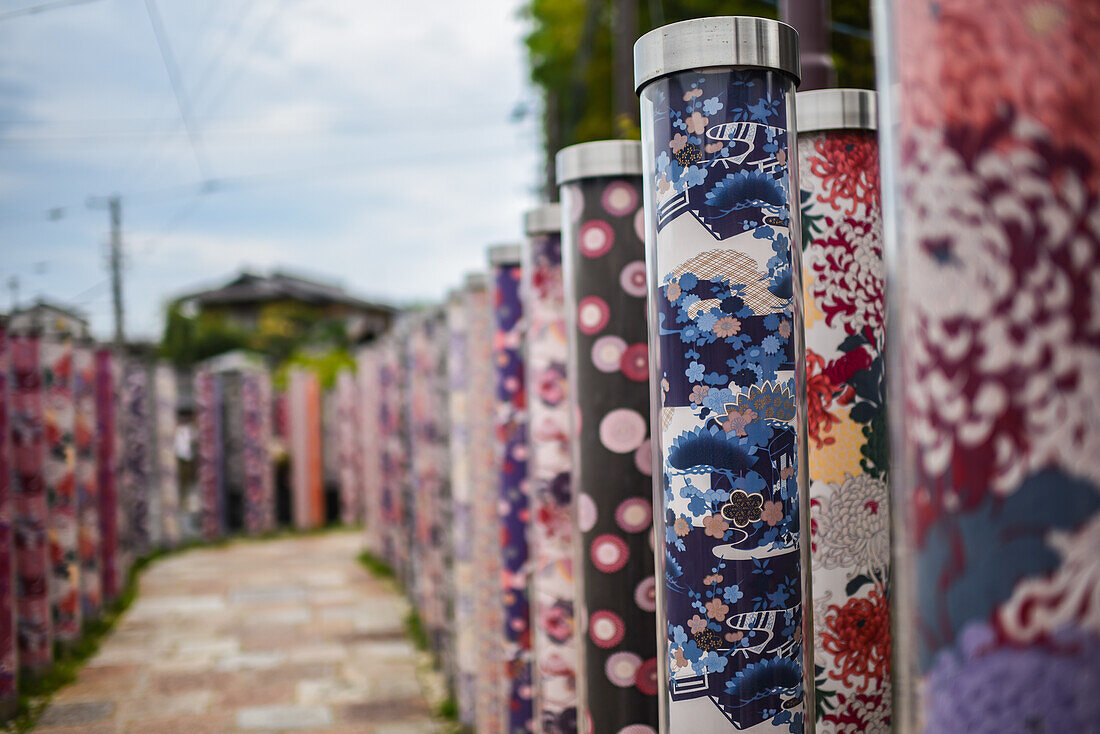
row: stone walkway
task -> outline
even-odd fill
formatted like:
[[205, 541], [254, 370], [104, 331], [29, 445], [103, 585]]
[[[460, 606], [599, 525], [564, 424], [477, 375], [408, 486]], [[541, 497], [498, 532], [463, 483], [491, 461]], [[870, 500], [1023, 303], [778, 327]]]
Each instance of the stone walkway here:
[[155, 563], [142, 577], [138, 599], [72, 685], [60, 691], [34, 731], [44, 734], [191, 734], [282, 732], [315, 732], [319, 734], [419, 734], [436, 733], [418, 678], [424, 659], [405, 638], [401, 624], [408, 606], [392, 587], [371, 577], [355, 560], [361, 543], [359, 534], [341, 533], [272, 541], [234, 543], [225, 548], [193, 550]]

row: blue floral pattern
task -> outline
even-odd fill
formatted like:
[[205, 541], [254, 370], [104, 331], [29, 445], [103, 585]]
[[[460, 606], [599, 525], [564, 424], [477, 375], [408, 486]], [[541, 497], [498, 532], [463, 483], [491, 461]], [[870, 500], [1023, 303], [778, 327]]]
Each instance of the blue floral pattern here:
[[[803, 721], [801, 518], [796, 373], [796, 290], [799, 262], [792, 240], [786, 98], [791, 81], [772, 71], [682, 73], [653, 83], [643, 92], [643, 108], [652, 109], [652, 146], [657, 238], [654, 275], [660, 444], [663, 467], [664, 617], [666, 629], [671, 732], [714, 727], [724, 720], [732, 730], [768, 724], [801, 733]], [[722, 716], [715, 716], [686, 702], [707, 697]]]

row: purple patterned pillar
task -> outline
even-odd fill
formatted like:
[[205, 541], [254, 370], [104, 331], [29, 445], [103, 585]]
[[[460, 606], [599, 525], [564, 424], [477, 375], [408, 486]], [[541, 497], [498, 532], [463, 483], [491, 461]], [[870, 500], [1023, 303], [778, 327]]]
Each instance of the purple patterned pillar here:
[[528, 595], [529, 572], [527, 534], [530, 510], [527, 466], [528, 454], [524, 351], [525, 324], [521, 295], [521, 250], [516, 245], [499, 245], [488, 250], [492, 284], [494, 393], [496, 397], [495, 433], [497, 444], [496, 464], [501, 526], [500, 540], [504, 643], [502, 659], [505, 679], [505, 731], [513, 734], [532, 731], [530, 610]]
[[52, 631], [49, 586], [49, 557], [48, 532], [49, 508], [43, 473], [47, 449], [44, 422], [43, 385], [39, 336], [14, 336], [11, 340], [11, 367], [12, 491], [14, 503], [18, 660], [20, 670], [33, 674], [45, 672], [52, 663]]
[[501, 584], [501, 523], [498, 511], [499, 501], [496, 453], [493, 341], [494, 323], [488, 279], [482, 273], [467, 276], [467, 303], [469, 402], [473, 527], [473, 559], [476, 599], [474, 607], [477, 651], [476, 731], [480, 734], [500, 734], [506, 730], [502, 660], [504, 640]]
[[812, 646], [802, 644], [809, 553], [804, 367], [802, 337], [802, 299], [796, 150], [792, 144], [794, 89], [799, 74], [797, 33], [787, 25], [759, 18], [727, 17], [684, 21], [648, 32], [635, 46], [635, 76], [641, 99], [655, 452], [657, 463], [658, 612], [662, 665], [662, 733], [785, 728], [794, 733], [813, 729]]
[[96, 423], [96, 376], [95, 353], [90, 346], [79, 346], [73, 351], [74, 438], [78, 535], [77, 539], [81, 613], [83, 619], [95, 619], [102, 607], [102, 589], [100, 523], [100, 503], [97, 464], [97, 444], [99, 439]]
[[865, 90], [833, 89], [798, 93], [797, 108], [805, 312], [810, 497], [817, 726], [819, 732], [889, 733], [891, 704], [889, 611], [890, 551], [885, 394], [883, 359], [885, 266], [883, 259], [875, 92]]
[[43, 471], [44, 483], [49, 505], [48, 539], [50, 562], [49, 587], [54, 641], [64, 646], [71, 646], [79, 639], [81, 632], [81, 614], [78, 547], [78, 502], [75, 471], [73, 369], [73, 345], [69, 340], [59, 341], [43, 340], [40, 347], [43, 390], [43, 421], [46, 455]]
[[198, 369], [194, 376], [194, 393], [196, 433], [196, 458], [200, 505], [200, 533], [207, 542], [220, 538], [225, 532], [223, 509], [224, 499], [222, 468], [223, 451], [220, 388], [220, 376], [207, 369]]
[[359, 450], [361, 458], [363, 515], [366, 547], [376, 556], [381, 556], [380, 534], [382, 529], [380, 506], [382, 462], [381, 451], [380, 408], [381, 398], [379, 384], [379, 351], [376, 343], [359, 351], [357, 358], [357, 385], [360, 433], [360, 443]]
[[557, 171], [564, 211], [563, 248], [570, 347], [570, 397], [574, 421], [574, 483], [578, 529], [577, 582], [579, 607], [584, 731], [641, 734], [654, 731], [657, 724], [657, 630], [652, 524], [652, 446], [648, 416], [650, 398], [646, 308], [646, 281], [640, 142], [619, 140], [582, 143], [558, 152]]
[[889, 322], [893, 518], [894, 526], [895, 732], [1096, 732], [1100, 723], [1100, 334], [1100, 66], [1100, 5], [1093, 0], [1002, 3], [959, 0], [900, 0], [878, 3], [877, 40], [882, 56], [884, 193], [891, 310]]
[[0, 318], [0, 719], [7, 719], [15, 713], [18, 703], [16, 679], [17, 667], [15, 557], [13, 526], [12, 445], [11, 427], [13, 390], [11, 383], [12, 371], [11, 348], [6, 322]]
[[357, 382], [351, 369], [340, 372], [337, 376], [334, 390], [335, 438], [337, 445], [337, 474], [340, 502], [340, 522], [346, 525], [353, 525], [361, 519], [360, 501], [361, 497], [360, 480], [361, 476], [359, 448], [360, 444], [359, 435]]
[[448, 411], [450, 458], [450, 477], [453, 521], [451, 530], [453, 567], [455, 658], [456, 676], [455, 685], [459, 719], [466, 726], [474, 726], [476, 719], [477, 654], [475, 609], [476, 601], [476, 571], [474, 563], [474, 489], [472, 473], [474, 466], [472, 454], [476, 447], [471, 439], [471, 406], [475, 398], [470, 389], [469, 350], [471, 335], [468, 329], [467, 301], [469, 297], [465, 291], [459, 290], [449, 294], [446, 309], [448, 344]]
[[120, 393], [121, 407], [122, 450], [121, 485], [120, 492], [126, 514], [128, 531], [122, 536], [130, 541], [123, 546], [130, 565], [137, 558], [145, 555], [155, 546], [155, 506], [159, 504], [159, 498], [155, 496], [153, 464], [153, 429], [152, 402], [149, 367], [138, 359], [124, 360]]
[[272, 440], [272, 390], [270, 374], [265, 370], [244, 370], [241, 374], [241, 404], [242, 442], [241, 453], [243, 473], [243, 525], [246, 533], [254, 535], [272, 531], [275, 526], [274, 467], [270, 452]]
[[530, 586], [533, 627], [534, 730], [547, 734], [572, 734], [577, 731], [577, 651], [575, 634], [570, 429], [567, 375], [568, 342], [566, 337], [562, 263], [561, 212], [558, 204], [547, 204], [527, 213], [525, 218], [524, 305], [527, 323], [526, 373], [529, 410], [530, 452], [528, 469], [530, 477]]
[[118, 475], [117, 368], [115, 359], [110, 349], [98, 349], [95, 354], [95, 383], [97, 450], [97, 480], [99, 495], [100, 558], [103, 602], [115, 600], [121, 590], [122, 578], [120, 563], [120, 508], [118, 498]]

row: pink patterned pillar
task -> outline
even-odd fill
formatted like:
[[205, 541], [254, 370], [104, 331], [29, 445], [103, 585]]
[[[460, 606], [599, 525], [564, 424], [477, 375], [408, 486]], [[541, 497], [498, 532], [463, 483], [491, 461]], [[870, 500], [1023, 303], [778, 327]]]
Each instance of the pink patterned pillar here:
[[15, 564], [13, 536], [13, 521], [11, 430], [11, 410], [13, 393], [11, 383], [11, 346], [5, 322], [0, 321], [0, 719], [5, 719], [14, 713], [18, 702], [16, 682], [17, 664]]

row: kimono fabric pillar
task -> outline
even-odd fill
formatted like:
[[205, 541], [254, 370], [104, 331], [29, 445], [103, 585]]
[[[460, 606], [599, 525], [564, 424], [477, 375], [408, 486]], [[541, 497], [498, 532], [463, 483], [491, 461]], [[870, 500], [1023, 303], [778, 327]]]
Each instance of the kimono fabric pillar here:
[[90, 346], [79, 346], [74, 349], [73, 362], [74, 436], [77, 507], [77, 560], [79, 567], [80, 602], [82, 618], [88, 620], [96, 618], [102, 607], [102, 596], [99, 481], [97, 468], [96, 383], [95, 353]]
[[242, 447], [243, 473], [243, 520], [245, 533], [256, 535], [273, 530], [275, 525], [274, 468], [270, 453], [272, 438], [272, 390], [270, 374], [264, 369], [244, 370], [241, 375]]
[[475, 692], [477, 669], [476, 625], [474, 611], [476, 600], [475, 584], [473, 507], [472, 451], [470, 407], [473, 399], [470, 390], [468, 359], [469, 340], [466, 293], [460, 290], [449, 293], [446, 309], [448, 344], [448, 399], [450, 474], [453, 519], [452, 524], [453, 587], [454, 599], [453, 627], [455, 636], [456, 695], [459, 719], [465, 726], [475, 725]]
[[527, 532], [529, 517], [528, 454], [524, 351], [525, 326], [521, 295], [521, 250], [517, 245], [500, 245], [489, 249], [489, 257], [493, 294], [493, 341], [494, 392], [496, 397], [495, 431], [497, 440], [497, 472], [499, 491], [501, 575], [504, 645], [503, 653], [504, 677], [505, 731], [512, 733], [532, 731], [530, 611], [528, 593], [529, 574]]
[[534, 730], [548, 734], [572, 733], [577, 731], [573, 556], [571, 469], [567, 372], [568, 343], [566, 338], [562, 264], [561, 213], [558, 204], [548, 204], [527, 213], [524, 225], [528, 239], [523, 267], [527, 337], [526, 370], [531, 444], [529, 460], [531, 517], [529, 530], [531, 571], [531, 614], [533, 621]]
[[44, 425], [43, 378], [41, 371], [41, 345], [39, 336], [16, 336], [11, 339], [11, 397], [12, 485], [14, 506], [18, 661], [20, 670], [33, 674], [45, 672], [52, 663], [52, 631], [48, 576], [50, 567], [47, 529], [49, 509], [43, 474], [47, 448]]
[[12, 371], [11, 348], [6, 324], [0, 319], [0, 719], [7, 719], [15, 713], [18, 705], [17, 688], [16, 601], [13, 523], [11, 412], [13, 392], [11, 382]]
[[322, 525], [324, 513], [321, 443], [321, 398], [320, 385], [316, 376], [304, 370], [294, 369], [290, 374], [288, 409], [292, 479], [292, 501], [294, 526], [300, 529], [314, 528]]
[[803, 599], [807, 598], [809, 548], [806, 517], [804, 373], [796, 151], [792, 134], [795, 85], [799, 75], [797, 34], [788, 25], [757, 18], [728, 17], [685, 21], [646, 33], [635, 46], [635, 79], [641, 95], [654, 427], [658, 471], [655, 478], [659, 580], [658, 628], [662, 641], [662, 732], [727, 731], [812, 731], [813, 723], [811, 645], [803, 646]]
[[652, 450], [648, 417], [650, 400], [646, 310], [646, 280], [640, 144], [634, 141], [597, 141], [569, 147], [557, 153], [557, 174], [563, 209], [563, 253], [570, 347], [569, 389], [573, 431], [574, 481], [577, 531], [578, 641], [583, 672], [580, 689], [583, 730], [590, 733], [643, 734], [656, 732], [658, 711], [656, 607], [652, 526]]
[[99, 499], [100, 562], [102, 585], [102, 597], [104, 602], [115, 600], [121, 591], [122, 579], [119, 556], [120, 510], [118, 499], [118, 472], [117, 468], [118, 442], [116, 363], [111, 350], [103, 348], [95, 351], [95, 386], [97, 443], [96, 448], [96, 464]]
[[160, 543], [169, 549], [178, 546], [181, 538], [180, 523], [180, 486], [176, 447], [178, 390], [176, 373], [171, 364], [156, 365], [153, 375], [155, 436], [155, 456], [157, 471], [157, 485], [160, 501]]
[[154, 421], [149, 367], [140, 360], [132, 358], [124, 361], [121, 392], [122, 410], [122, 495], [127, 513], [127, 533], [123, 536], [129, 540], [125, 547], [128, 568], [136, 558], [146, 555], [154, 546], [157, 534], [156, 519], [159, 506], [159, 496], [154, 487], [153, 455]]
[[79, 639], [81, 631], [79, 563], [77, 550], [78, 520], [75, 470], [73, 376], [73, 346], [71, 341], [43, 340], [41, 344], [41, 364], [43, 391], [43, 424], [46, 446], [46, 456], [43, 473], [49, 508], [48, 537], [50, 563], [49, 586], [54, 641], [64, 646], [71, 646]]
[[416, 498], [415, 544], [421, 560], [418, 584], [420, 591], [419, 605], [431, 644], [453, 688], [453, 644], [450, 621], [452, 617], [451, 564], [451, 535], [448, 531], [452, 524], [450, 495], [447, 394], [447, 336], [445, 314], [440, 306], [423, 312], [410, 336], [409, 348], [410, 368], [411, 467]]
[[405, 486], [407, 481], [408, 453], [406, 408], [405, 401], [407, 386], [401, 354], [402, 342], [392, 332], [381, 344], [381, 392], [383, 400], [381, 418], [384, 436], [383, 442], [382, 532], [385, 557], [403, 582], [407, 581], [408, 539], [405, 534]]
[[476, 598], [474, 607], [477, 654], [476, 708], [476, 731], [480, 734], [499, 734], [505, 730], [503, 693], [504, 689], [502, 659], [504, 641], [501, 579], [501, 523], [498, 511], [499, 502], [496, 454], [493, 342], [493, 311], [487, 277], [483, 274], [474, 274], [467, 277], [468, 365], [473, 527], [473, 560]]
[[379, 537], [381, 526], [379, 505], [381, 486], [381, 434], [379, 425], [380, 391], [378, 376], [378, 349], [372, 345], [359, 351], [356, 358], [360, 436], [359, 450], [361, 457], [365, 539], [367, 549], [376, 556], [381, 556]]
[[223, 446], [222, 433], [220, 376], [207, 369], [200, 369], [194, 375], [194, 395], [197, 435], [197, 472], [200, 502], [200, 529], [202, 537], [208, 541], [219, 539], [225, 532], [223, 508], [224, 496], [222, 466]]
[[338, 479], [340, 503], [340, 521], [346, 525], [351, 525], [359, 521], [361, 516], [359, 483], [361, 475], [359, 466], [360, 456], [358, 451], [359, 441], [357, 385], [354, 374], [348, 369], [339, 373], [336, 380], [334, 405], [338, 463]]
[[890, 547], [883, 355], [885, 266], [883, 262], [875, 92], [864, 90], [830, 89], [797, 94], [798, 155], [803, 245], [810, 497], [817, 731], [889, 733], [891, 712], [889, 594]]
[[1089, 0], [1062, 0], [1024, 5], [992, 18], [987, 5], [951, 0], [879, 2], [878, 47], [889, 50], [878, 76], [884, 81], [883, 148], [890, 298], [889, 345], [894, 538], [895, 696], [894, 732], [1096, 731], [1100, 720], [1100, 365], [1100, 111], [1096, 96], [1100, 83], [1100, 5]]

